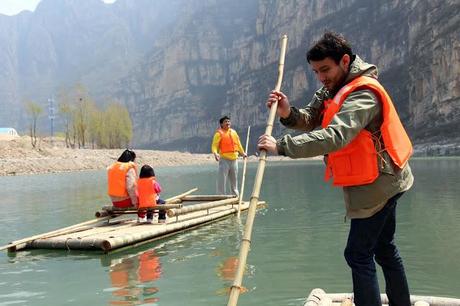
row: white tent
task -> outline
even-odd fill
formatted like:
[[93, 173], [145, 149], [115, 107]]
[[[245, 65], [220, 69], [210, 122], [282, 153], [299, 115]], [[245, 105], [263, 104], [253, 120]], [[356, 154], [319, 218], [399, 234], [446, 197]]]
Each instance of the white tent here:
[[18, 137], [20, 137], [19, 136], [16, 130], [13, 128], [7, 127], [9, 128], [0, 128], [0, 140], [9, 140], [14, 139]]

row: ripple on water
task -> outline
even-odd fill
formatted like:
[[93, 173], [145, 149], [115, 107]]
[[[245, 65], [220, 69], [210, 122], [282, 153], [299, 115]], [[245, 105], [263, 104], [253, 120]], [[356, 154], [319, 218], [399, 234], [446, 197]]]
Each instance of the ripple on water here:
[[[31, 302], [27, 299], [33, 298], [35, 299], [40, 298], [40, 299], [44, 297], [45, 296], [45, 292], [41, 292], [21, 291], [15, 291], [17, 292], [13, 292], [6, 294], [1, 294], [0, 296], [0, 305], [4, 305], [23, 304], [29, 302]], [[3, 299], [7, 299], [7, 301], [1, 301]]]

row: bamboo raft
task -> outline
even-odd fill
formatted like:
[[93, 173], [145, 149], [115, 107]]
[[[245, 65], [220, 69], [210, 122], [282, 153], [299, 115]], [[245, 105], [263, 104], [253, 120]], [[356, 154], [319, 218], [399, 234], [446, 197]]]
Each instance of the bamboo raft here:
[[[103, 207], [102, 211], [96, 212], [96, 219], [12, 242], [0, 248], [0, 250], [8, 249], [9, 253], [27, 249], [54, 249], [77, 250], [99, 250], [107, 253], [113, 250], [137, 245], [166, 237], [187, 230], [223, 219], [237, 213], [239, 198], [225, 195], [189, 195], [198, 189], [194, 189], [166, 200], [166, 204], [153, 207], [157, 210], [165, 210], [168, 217], [165, 223], [137, 223], [137, 209], [116, 209], [112, 207]], [[245, 212], [249, 207], [249, 202], [243, 202], [240, 209]], [[134, 214], [135, 218], [126, 218], [126, 214]], [[259, 201], [258, 205], [265, 205], [264, 201]]]
[[[351, 306], [355, 304], [352, 301], [353, 295], [350, 293], [342, 293], [328, 294], [322, 289], [317, 288], [312, 290], [310, 294], [306, 300], [304, 306]], [[427, 296], [411, 295], [411, 305], [418, 306], [460, 306], [460, 299], [443, 297]], [[382, 306], [388, 306], [389, 301], [385, 293], [381, 295]]]

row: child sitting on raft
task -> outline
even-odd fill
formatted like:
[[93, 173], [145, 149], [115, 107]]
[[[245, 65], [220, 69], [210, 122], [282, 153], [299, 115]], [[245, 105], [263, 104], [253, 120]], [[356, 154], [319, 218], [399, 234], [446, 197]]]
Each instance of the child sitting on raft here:
[[[138, 209], [147, 208], [152, 207], [158, 204], [165, 204], [164, 200], [160, 199], [160, 194], [162, 190], [160, 184], [156, 180], [154, 171], [152, 167], [148, 165], [144, 165], [141, 169], [137, 186], [138, 198], [139, 198], [138, 205]], [[161, 223], [165, 223], [166, 219], [166, 213], [163, 209], [159, 211], [158, 222]], [[152, 223], [153, 219], [153, 212], [148, 210], [147, 215], [147, 223]], [[143, 216], [138, 217], [138, 222], [142, 222]]]

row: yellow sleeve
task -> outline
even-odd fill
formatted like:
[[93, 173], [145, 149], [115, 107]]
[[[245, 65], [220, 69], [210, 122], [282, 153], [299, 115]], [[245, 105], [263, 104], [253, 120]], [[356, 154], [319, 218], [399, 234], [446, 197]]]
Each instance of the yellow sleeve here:
[[219, 151], [219, 146], [221, 138], [220, 133], [216, 132], [214, 135], [211, 148], [211, 152], [214, 153], [218, 153]]
[[241, 154], [242, 156], [245, 152], [244, 151], [244, 149], [241, 144], [239, 136], [236, 132], [235, 134], [237, 135], [237, 140], [238, 150]]

